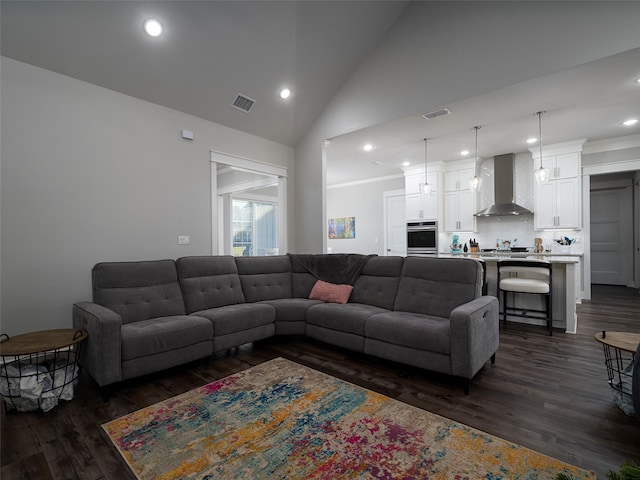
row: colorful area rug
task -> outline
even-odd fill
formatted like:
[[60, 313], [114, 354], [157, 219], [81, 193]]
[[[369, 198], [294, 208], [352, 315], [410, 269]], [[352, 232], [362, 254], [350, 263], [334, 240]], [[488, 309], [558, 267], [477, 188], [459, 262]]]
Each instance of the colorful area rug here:
[[137, 477], [141, 479], [390, 479], [510, 479], [553, 479], [561, 472], [573, 475], [575, 479], [594, 479], [595, 475], [552, 458], [281, 358], [278, 358], [107, 423], [103, 428]]

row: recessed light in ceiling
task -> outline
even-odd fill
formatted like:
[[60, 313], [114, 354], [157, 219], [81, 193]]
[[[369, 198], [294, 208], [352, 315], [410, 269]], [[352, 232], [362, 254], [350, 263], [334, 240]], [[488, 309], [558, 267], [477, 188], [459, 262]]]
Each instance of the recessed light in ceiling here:
[[383, 162], [379, 161], [371, 161], [373, 162], [369, 162], [373, 165], [379, 166], [383, 165]]
[[635, 83], [640, 84], [640, 77], [635, 79]]
[[370, 144], [365, 144], [363, 147], [364, 150], [367, 151], [367, 152], [372, 150], [373, 148], [374, 147]]
[[407, 167], [411, 165], [412, 164], [408, 161], [404, 161], [402, 164], [403, 167]]
[[286, 99], [290, 97], [291, 93], [290, 89], [286, 88], [285, 88], [280, 91], [280, 96], [282, 99]]
[[470, 151], [465, 149], [460, 152], [461, 155], [465, 156], [469, 155]]
[[527, 144], [533, 144], [537, 142], [538, 140], [537, 138], [533, 137], [529, 138], [526, 141]]
[[638, 119], [630, 119], [623, 122], [623, 125], [627, 126], [631, 126], [635, 125], [638, 121]]
[[144, 23], [144, 29], [147, 34], [153, 37], [157, 37], [161, 35], [163, 31], [162, 24], [158, 20], [154, 19], [147, 19]]

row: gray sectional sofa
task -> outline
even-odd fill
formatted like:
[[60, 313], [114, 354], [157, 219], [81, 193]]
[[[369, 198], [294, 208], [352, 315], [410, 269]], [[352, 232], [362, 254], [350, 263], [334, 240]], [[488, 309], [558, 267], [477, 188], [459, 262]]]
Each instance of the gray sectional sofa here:
[[[340, 254], [336, 255], [287, 255], [268, 257], [197, 256], [168, 260], [98, 263], [92, 270], [93, 302], [77, 302], [73, 307], [73, 327], [88, 329], [89, 336], [83, 347], [81, 364], [101, 387], [196, 360], [230, 348], [276, 335], [305, 335], [324, 342], [381, 358], [460, 377], [467, 393], [471, 380], [490, 358], [494, 362], [498, 344], [498, 300], [494, 297], [482, 296], [482, 264], [469, 258], [384, 257]], [[308, 299], [317, 279], [354, 285], [348, 303], [340, 304]]]

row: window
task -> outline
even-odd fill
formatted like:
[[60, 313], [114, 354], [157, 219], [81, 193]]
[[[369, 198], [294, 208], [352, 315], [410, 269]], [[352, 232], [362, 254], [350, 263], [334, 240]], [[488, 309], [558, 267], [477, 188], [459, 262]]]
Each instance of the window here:
[[232, 251], [234, 256], [259, 256], [272, 255], [278, 253], [278, 245], [277, 204], [240, 198], [232, 198]]

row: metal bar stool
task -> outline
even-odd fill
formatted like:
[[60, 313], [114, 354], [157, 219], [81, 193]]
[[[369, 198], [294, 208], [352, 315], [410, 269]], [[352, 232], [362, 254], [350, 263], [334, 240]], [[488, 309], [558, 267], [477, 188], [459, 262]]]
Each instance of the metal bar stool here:
[[[549, 335], [552, 335], [552, 285], [551, 262], [543, 260], [523, 259], [505, 259], [497, 262], [498, 284], [498, 292], [502, 309], [501, 313], [506, 326], [507, 315], [528, 318], [546, 320], [547, 327]], [[545, 296], [545, 310], [525, 308], [515, 308], [515, 294], [536, 294]], [[512, 292], [513, 306], [507, 306], [508, 292]]]

